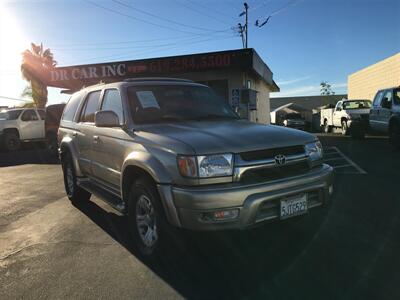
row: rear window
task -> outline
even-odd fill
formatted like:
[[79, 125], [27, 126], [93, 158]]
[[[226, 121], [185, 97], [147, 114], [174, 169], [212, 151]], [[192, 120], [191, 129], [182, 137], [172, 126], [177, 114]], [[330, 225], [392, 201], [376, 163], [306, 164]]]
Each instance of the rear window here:
[[62, 118], [62, 120], [67, 121], [73, 121], [74, 119], [75, 114], [80, 102], [81, 98], [81, 93], [77, 93], [73, 94], [66, 105]]

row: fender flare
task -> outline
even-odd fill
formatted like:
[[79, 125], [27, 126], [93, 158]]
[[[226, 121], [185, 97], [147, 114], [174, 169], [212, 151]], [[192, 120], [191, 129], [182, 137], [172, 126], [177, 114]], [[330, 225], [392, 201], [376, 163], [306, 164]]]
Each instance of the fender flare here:
[[76, 176], [80, 177], [83, 176], [83, 172], [82, 174], [79, 164], [78, 157], [78, 151], [74, 145], [72, 138], [68, 136], [65, 136], [60, 143], [59, 147], [60, 149], [60, 155], [61, 163], [62, 161], [66, 151], [69, 151], [71, 155], [74, 168]]

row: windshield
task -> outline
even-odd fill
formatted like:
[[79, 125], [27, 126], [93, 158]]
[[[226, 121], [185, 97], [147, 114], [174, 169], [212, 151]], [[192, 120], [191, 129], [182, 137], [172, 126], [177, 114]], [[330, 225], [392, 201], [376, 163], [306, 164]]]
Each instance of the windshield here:
[[343, 102], [343, 109], [346, 110], [357, 109], [361, 109], [370, 108], [371, 106], [371, 101], [365, 100], [354, 100], [352, 101], [347, 101]]
[[11, 111], [6, 111], [0, 112], [0, 120], [16, 120], [19, 116], [21, 114], [22, 110], [9, 110]]
[[229, 119], [239, 119], [235, 112], [219, 97], [209, 88], [200, 86], [182, 85], [160, 85], [154, 86], [151, 85], [147, 86], [136, 86], [128, 88], [128, 92], [134, 123], [139, 124], [190, 120]]

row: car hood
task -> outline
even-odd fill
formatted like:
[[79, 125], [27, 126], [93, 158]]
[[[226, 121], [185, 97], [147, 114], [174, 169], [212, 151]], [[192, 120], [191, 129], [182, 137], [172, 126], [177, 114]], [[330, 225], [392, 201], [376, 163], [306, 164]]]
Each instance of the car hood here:
[[198, 154], [224, 153], [229, 152], [237, 153], [241, 152], [298, 145], [303, 145], [309, 142], [315, 141], [316, 137], [311, 134], [297, 130], [278, 126], [259, 124], [241, 120], [239, 121], [212, 121], [168, 123], [147, 125], [137, 129], [137, 134], [148, 132], [156, 135], [168, 137], [184, 143], [189, 146]]

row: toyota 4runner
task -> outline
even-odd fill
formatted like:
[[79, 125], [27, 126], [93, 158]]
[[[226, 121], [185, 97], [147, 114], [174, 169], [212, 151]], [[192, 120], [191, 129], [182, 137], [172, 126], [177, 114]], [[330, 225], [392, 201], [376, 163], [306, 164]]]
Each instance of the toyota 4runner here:
[[178, 228], [198, 230], [243, 229], [268, 221], [285, 219], [307, 213], [310, 209], [327, 204], [332, 190], [332, 167], [322, 163], [322, 145], [315, 136], [295, 129], [253, 123], [239, 118], [231, 108], [208, 87], [187, 80], [158, 78], [143, 78], [88, 87], [72, 95], [63, 113], [58, 136], [66, 192], [71, 201], [88, 201], [92, 193], [98, 196], [126, 215], [131, 233], [142, 255], [153, 256], [167, 240], [167, 236]]

